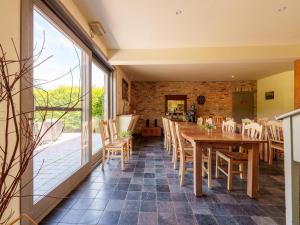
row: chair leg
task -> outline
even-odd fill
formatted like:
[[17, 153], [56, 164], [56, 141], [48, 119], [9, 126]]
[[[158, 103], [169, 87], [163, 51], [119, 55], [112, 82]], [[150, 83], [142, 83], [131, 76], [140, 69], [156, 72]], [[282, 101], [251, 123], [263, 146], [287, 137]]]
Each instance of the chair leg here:
[[106, 155], [107, 153], [106, 160], [106, 161], [110, 160], [110, 150], [107, 150], [107, 151]]
[[233, 165], [232, 160], [229, 160], [228, 165], [228, 169], [227, 184], [227, 190], [230, 191], [232, 190], [232, 178], [233, 172], [232, 174], [233, 170]]
[[207, 171], [205, 166], [205, 162], [203, 160], [202, 162], [202, 177], [206, 177], [205, 176], [207, 172], [205, 171]]
[[178, 175], [180, 176], [181, 175], [181, 171], [182, 165], [181, 158], [179, 158], [179, 166]]
[[210, 154], [211, 149], [209, 149], [207, 166], [208, 168], [208, 188], [211, 189], [212, 185], [211, 186], [212, 172], [212, 165], [211, 152]]
[[102, 155], [102, 161], [103, 167], [102, 165], [102, 170], [104, 170], [104, 167], [106, 163], [106, 150], [104, 147]]
[[242, 163], [240, 163], [239, 166], [240, 175], [240, 179], [244, 179], [244, 164]]
[[130, 155], [132, 155], [133, 147], [133, 141], [131, 137], [130, 139]]
[[174, 154], [173, 152], [174, 158], [173, 156], [174, 163], [173, 161], [174, 165], [174, 168], [176, 171], [177, 167], [177, 150], [176, 148], [174, 152], [173, 150]]
[[219, 162], [218, 157], [219, 159], [218, 153], [216, 153], [216, 163], [215, 176], [217, 178], [219, 178], [219, 171], [218, 166], [219, 168]]
[[272, 165], [273, 159], [273, 149], [271, 148], [269, 148], [269, 165]]
[[122, 147], [121, 152], [121, 170], [124, 170], [124, 147]]
[[180, 186], [183, 186], [184, 184], [184, 179], [186, 171], [184, 170], [186, 170], [185, 165], [185, 164], [184, 160], [182, 160], [181, 165], [181, 169], [180, 182]]

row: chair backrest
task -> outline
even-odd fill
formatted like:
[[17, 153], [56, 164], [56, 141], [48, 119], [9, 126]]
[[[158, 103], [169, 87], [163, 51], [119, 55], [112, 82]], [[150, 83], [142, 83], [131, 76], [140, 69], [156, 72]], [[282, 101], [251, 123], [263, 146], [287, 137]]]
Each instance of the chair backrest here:
[[163, 127], [164, 135], [166, 135], [166, 131], [165, 122], [165, 117], [162, 117], [162, 123]]
[[282, 142], [283, 140], [283, 132], [282, 123], [280, 121], [272, 120], [270, 121], [268, 121], [266, 125], [268, 134], [268, 138], [273, 141], [277, 141]]
[[257, 123], [253, 122], [250, 123], [245, 125], [243, 131], [243, 133], [242, 134], [249, 137], [258, 139], [262, 139], [262, 136], [263, 126]]
[[109, 126], [110, 130], [113, 140], [114, 140], [118, 138], [118, 134], [116, 124], [116, 120], [114, 119], [110, 119], [109, 122]]
[[165, 118], [165, 124], [166, 132], [166, 136], [170, 139], [171, 139], [170, 128], [170, 127], [169, 123], [170, 119]]
[[223, 117], [221, 116], [214, 116], [213, 119], [213, 123], [216, 125], [222, 125], [223, 119]]
[[225, 120], [226, 121], [234, 121], [234, 118], [230, 117], [226, 117]]
[[242, 124], [249, 124], [255, 121], [252, 120], [247, 118], [245, 118], [241, 120], [242, 122]]
[[137, 115], [133, 116], [133, 117], [128, 127], [128, 131], [132, 133], [133, 134], [135, 130], [135, 128], [139, 119], [139, 117], [140, 116]]
[[257, 119], [257, 123], [258, 123], [262, 125], [266, 125], [266, 123], [270, 120], [266, 117], [262, 117], [264, 118], [259, 118]]
[[181, 131], [179, 123], [176, 122], [175, 124], [176, 138], [177, 136], [178, 145], [180, 153], [180, 157], [183, 157], [184, 153], [184, 146], [183, 148], [184, 144], [183, 139], [181, 135]]
[[205, 123], [213, 124], [213, 119], [211, 118], [207, 118], [205, 121]]
[[202, 117], [198, 117], [197, 121], [197, 125], [202, 125], [203, 123], [203, 118]]
[[108, 122], [105, 120], [100, 120], [99, 125], [100, 130], [100, 134], [101, 140], [103, 144], [103, 146], [107, 146], [106, 145], [111, 143], [110, 134]]
[[169, 124], [171, 139], [172, 144], [176, 147], [178, 142], [177, 143], [176, 133], [175, 126], [175, 122], [170, 120], [169, 119]]
[[255, 121], [252, 120], [247, 118], [245, 118], [241, 120], [242, 122], [242, 134], [244, 134], [244, 131], [245, 125], [249, 124]]
[[205, 124], [206, 122], [206, 120], [210, 118], [210, 116], [203, 116], [203, 120]]
[[236, 122], [232, 121], [233, 120], [229, 120], [227, 121], [223, 121], [222, 126], [222, 131], [228, 132], [235, 133], [236, 129]]

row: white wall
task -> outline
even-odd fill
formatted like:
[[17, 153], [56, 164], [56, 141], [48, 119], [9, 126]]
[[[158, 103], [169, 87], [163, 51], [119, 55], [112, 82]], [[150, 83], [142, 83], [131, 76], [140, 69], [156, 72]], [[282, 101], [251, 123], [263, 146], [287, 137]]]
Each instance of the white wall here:
[[[11, 39], [12, 37], [16, 45], [18, 52], [20, 49], [20, 8], [21, 0], [1, 0], [0, 5], [0, 26], [1, 30], [0, 35], [0, 42], [2, 46], [6, 52], [7, 59], [16, 59], [16, 55], [12, 43]], [[4, 143], [4, 124], [2, 120], [5, 119], [5, 106], [0, 104], [0, 142], [2, 147]], [[14, 213], [15, 218], [20, 214], [20, 199], [16, 197], [11, 203], [7, 213], [10, 213], [11, 209]], [[9, 68], [9, 72], [11, 73], [18, 70], [18, 65], [14, 65]], [[19, 96], [16, 96], [15, 101], [18, 110], [20, 105], [19, 102]], [[14, 141], [14, 137], [12, 134], [8, 140], [13, 143]], [[14, 168], [17, 169], [17, 167]]]
[[[277, 74], [261, 79], [257, 80], [257, 114], [258, 118], [266, 117], [271, 118], [282, 114], [290, 111], [294, 109], [294, 71], [289, 71]], [[265, 93], [270, 91], [274, 91], [274, 100], [265, 100]]]

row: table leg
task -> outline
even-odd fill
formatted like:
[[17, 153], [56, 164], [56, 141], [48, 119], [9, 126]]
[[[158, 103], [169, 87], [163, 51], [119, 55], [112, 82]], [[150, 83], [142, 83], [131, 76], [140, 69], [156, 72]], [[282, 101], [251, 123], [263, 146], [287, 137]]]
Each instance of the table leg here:
[[247, 195], [252, 198], [256, 198], [258, 194], [259, 180], [259, 144], [253, 144], [251, 149], [248, 150], [248, 166], [247, 185]]
[[194, 161], [193, 165], [194, 169], [194, 194], [198, 197], [202, 196], [202, 151], [201, 144], [196, 142], [196, 144], [194, 141], [193, 146], [193, 150], [194, 148], [193, 155]]

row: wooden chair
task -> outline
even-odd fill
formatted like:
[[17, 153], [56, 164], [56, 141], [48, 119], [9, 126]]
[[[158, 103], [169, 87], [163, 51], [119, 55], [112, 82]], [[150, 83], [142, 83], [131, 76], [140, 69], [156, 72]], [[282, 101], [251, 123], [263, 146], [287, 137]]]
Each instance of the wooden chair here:
[[113, 142], [122, 141], [126, 141], [127, 143], [127, 147], [129, 151], [130, 155], [132, 155], [132, 148], [133, 150], [132, 144], [132, 140], [133, 140], [132, 136], [128, 137], [120, 137], [117, 131], [116, 122], [116, 120], [114, 119], [110, 119], [109, 121], [110, 129], [112, 137]]
[[[177, 163], [179, 159], [180, 161], [180, 156], [179, 145], [176, 134], [175, 123], [174, 121], [169, 120], [169, 124], [171, 137], [172, 147], [173, 152], [172, 155], [172, 162], [174, 166], [174, 169], [177, 169]], [[187, 151], [188, 150], [192, 151], [193, 149], [192, 145], [188, 142], [183, 142], [184, 147]]]
[[272, 165], [273, 160], [274, 156], [274, 152], [277, 154], [275, 154], [278, 158], [278, 154], [282, 154], [284, 151], [284, 145], [283, 134], [282, 123], [278, 121], [269, 121], [266, 126], [267, 128], [268, 135], [269, 151], [269, 165]]
[[203, 121], [204, 121], [202, 117], [198, 117], [197, 120], [197, 125], [199, 125], [199, 126], [203, 125]]
[[212, 118], [209, 116], [203, 116], [203, 122], [206, 123], [207, 119]]
[[[175, 123], [176, 136], [177, 138], [180, 156], [180, 169], [179, 167], [180, 173], [180, 186], [184, 186], [184, 178], [187, 170], [188, 171], [193, 172], [193, 168], [188, 168], [186, 167], [186, 163], [193, 163], [193, 148], [188, 148], [184, 145], [184, 141], [181, 135], [181, 131], [178, 123]], [[208, 188], [212, 188], [211, 187], [212, 169], [211, 171], [212, 156], [211, 149], [209, 148], [207, 149], [201, 151], [203, 151], [202, 158], [202, 176], [205, 176], [206, 173], [208, 177]]]
[[245, 125], [249, 124], [255, 121], [252, 120], [247, 118], [241, 120], [242, 122], [242, 128], [241, 133], [244, 134], [244, 129]]
[[164, 136], [164, 148], [167, 149], [167, 143], [166, 130], [165, 121], [165, 117], [162, 117], [163, 130]]
[[229, 120], [227, 121], [223, 121], [222, 126], [222, 131], [225, 132], [229, 132], [234, 133], [236, 130], [236, 124], [233, 120]]
[[[266, 117], [261, 118], [257, 119], [257, 123], [258, 123], [263, 126], [262, 137], [263, 140], [268, 141], [268, 133], [267, 128], [268, 118]], [[268, 143], [265, 143], [261, 145], [260, 152], [260, 160], [264, 160], [265, 162], [269, 162], [269, 150]]]
[[[231, 191], [232, 189], [232, 184], [233, 174], [240, 174], [241, 178], [244, 178], [244, 170], [242, 166], [240, 166], [246, 164], [248, 160], [248, 156], [247, 153], [241, 152], [225, 152], [217, 151], [216, 154], [216, 178], [220, 177], [219, 176], [219, 172], [221, 171], [226, 177], [227, 175], [227, 190]], [[254, 138], [261, 139], [262, 133], [262, 126], [256, 123], [251, 123], [246, 125], [245, 124], [243, 136], [244, 135], [246, 135], [252, 138]], [[223, 159], [222, 160], [227, 162], [228, 166], [228, 168], [227, 172], [222, 168], [219, 162], [219, 159]], [[239, 168], [238, 170], [234, 170], [234, 166], [238, 166]]]
[[164, 119], [165, 126], [165, 130], [166, 146], [166, 151], [167, 149], [168, 153], [171, 153], [172, 147], [172, 141], [170, 132], [169, 121], [168, 123], [169, 119], [165, 118]]
[[223, 117], [221, 116], [214, 116], [213, 119], [213, 124], [216, 125], [222, 125], [223, 119]]
[[120, 158], [121, 160], [121, 169], [124, 170], [125, 160], [128, 153], [127, 146], [127, 141], [122, 141], [120, 140], [113, 142], [110, 136], [109, 126], [107, 121], [103, 120], [100, 120], [99, 124], [100, 130], [100, 134], [103, 146], [103, 157], [102, 155], [103, 161], [103, 168], [105, 164], [108, 159], [113, 158]]

